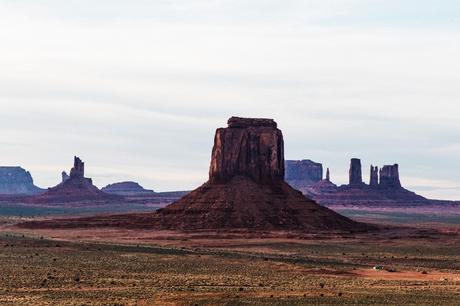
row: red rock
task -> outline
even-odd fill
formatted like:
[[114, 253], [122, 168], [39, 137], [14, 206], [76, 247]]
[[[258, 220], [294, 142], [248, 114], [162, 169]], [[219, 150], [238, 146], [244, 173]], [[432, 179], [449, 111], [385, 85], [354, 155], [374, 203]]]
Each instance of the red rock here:
[[362, 175], [361, 160], [356, 158], [352, 158], [354, 159], [351, 159], [349, 175], [349, 184], [352, 185], [361, 185], [363, 184]]
[[76, 202], [91, 202], [92, 204], [104, 202], [122, 201], [123, 197], [115, 195], [110, 195], [103, 192], [93, 185], [92, 180], [84, 177], [84, 164], [78, 157], [74, 157], [74, 166], [70, 172], [70, 176], [57, 186], [50, 188], [43, 194], [28, 199], [28, 202], [44, 204], [54, 204]]
[[379, 176], [379, 170], [377, 166], [375, 168], [372, 164], [371, 166], [370, 171], [370, 184], [368, 184], [372, 187], [377, 187], [379, 184], [379, 179], [378, 174]]
[[309, 160], [287, 160], [285, 163], [286, 172], [285, 179], [287, 183], [296, 189], [303, 192], [307, 190], [312, 186], [321, 181], [323, 177], [323, 168], [322, 164]]
[[209, 181], [215, 183], [227, 182], [236, 176], [246, 176], [250, 177], [257, 182], [264, 182], [275, 181], [284, 179], [284, 147], [282, 134], [280, 130], [276, 128], [276, 123], [270, 119], [252, 119], [233, 117], [228, 120], [228, 128], [223, 128], [217, 129], [215, 137], [210, 168]]
[[246, 119], [233, 117], [229, 121], [229, 128], [217, 129], [210, 167], [209, 181], [176, 202], [154, 213], [116, 216], [104, 216], [72, 220], [60, 220], [44, 222], [33, 222], [20, 225], [24, 227], [95, 227], [104, 226], [138, 228], [145, 228], [188, 231], [193, 230], [231, 230], [235, 229], [252, 230], [280, 230], [309, 232], [328, 231], [355, 231], [371, 229], [370, 226], [356, 222], [322, 206], [303, 196], [301, 192], [295, 190], [284, 181], [284, 151], [283, 136], [273, 119]]
[[398, 163], [393, 165], [385, 165], [380, 171], [380, 180], [379, 187], [382, 188], [391, 188], [396, 189], [401, 188], [401, 185], [399, 177], [399, 167]]

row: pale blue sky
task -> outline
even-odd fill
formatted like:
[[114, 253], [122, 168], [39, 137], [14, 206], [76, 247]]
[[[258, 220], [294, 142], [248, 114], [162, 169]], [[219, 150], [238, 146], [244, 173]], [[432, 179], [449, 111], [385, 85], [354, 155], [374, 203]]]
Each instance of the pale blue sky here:
[[460, 79], [460, 1], [373, 0], [254, 1], [122, 1], [114, 0], [88, 1], [0, 1], [0, 165], [20, 165], [31, 171], [37, 184], [43, 187], [57, 184], [62, 170], [68, 170], [75, 153], [87, 162], [87, 171], [98, 186], [121, 180], [137, 180], [146, 187], [158, 190], [192, 189], [206, 180], [214, 131], [233, 115], [275, 118], [285, 134], [287, 159], [310, 158], [331, 167], [333, 180], [345, 184], [350, 157], [361, 157], [367, 170], [370, 163], [380, 165], [399, 162], [403, 184], [426, 196], [460, 200], [460, 95], [458, 87]]

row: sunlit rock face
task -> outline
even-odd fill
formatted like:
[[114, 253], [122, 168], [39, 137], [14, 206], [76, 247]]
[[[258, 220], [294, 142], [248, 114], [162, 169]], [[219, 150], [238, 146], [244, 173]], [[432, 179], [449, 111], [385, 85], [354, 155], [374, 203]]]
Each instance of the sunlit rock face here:
[[228, 127], [217, 129], [214, 142], [211, 161], [209, 178], [210, 182], [225, 182], [239, 175], [247, 176], [258, 182], [264, 182], [275, 181], [284, 179], [284, 145], [282, 132], [278, 129], [275, 121], [271, 119], [256, 119], [232, 117], [228, 121]]

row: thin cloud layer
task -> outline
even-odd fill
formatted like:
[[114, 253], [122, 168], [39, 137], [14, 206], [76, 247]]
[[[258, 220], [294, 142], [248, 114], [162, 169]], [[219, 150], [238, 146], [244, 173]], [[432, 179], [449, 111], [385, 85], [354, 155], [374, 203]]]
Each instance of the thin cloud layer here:
[[[285, 134], [287, 159], [311, 158], [331, 167], [334, 180], [345, 184], [349, 157], [361, 157], [366, 166], [400, 162], [403, 183], [424, 195], [460, 200], [460, 175], [453, 165], [459, 165], [460, 113], [458, 86], [460, 63], [457, 59], [460, 49], [458, 2], [412, 1], [180, 1], [47, 1], [2, 1], [0, 13], [0, 55], [1, 161], [5, 165], [21, 165], [31, 170], [37, 183], [43, 187], [57, 184], [61, 170], [69, 168], [73, 154], [81, 155], [88, 165], [88, 173], [99, 186], [122, 180], [135, 180], [155, 190], [190, 189], [205, 181], [215, 127], [223, 126], [230, 115], [274, 117]], [[449, 181], [449, 191], [441, 182]]]

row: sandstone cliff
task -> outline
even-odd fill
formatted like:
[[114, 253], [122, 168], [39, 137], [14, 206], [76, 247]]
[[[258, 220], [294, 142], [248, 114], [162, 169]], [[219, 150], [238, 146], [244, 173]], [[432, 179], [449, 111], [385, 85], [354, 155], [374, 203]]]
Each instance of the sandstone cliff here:
[[34, 185], [33, 178], [29, 172], [20, 167], [0, 167], [0, 194], [5, 195], [28, 195], [37, 194], [45, 191], [44, 190]]
[[27, 200], [34, 203], [49, 204], [54, 204], [76, 202], [81, 202], [102, 203], [115, 201], [116, 202], [122, 201], [123, 197], [115, 195], [111, 195], [103, 192], [93, 185], [92, 180], [84, 177], [84, 164], [78, 157], [74, 157], [74, 165], [70, 172], [70, 176], [57, 186], [49, 188], [45, 193]]

